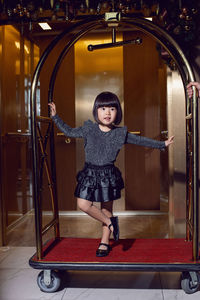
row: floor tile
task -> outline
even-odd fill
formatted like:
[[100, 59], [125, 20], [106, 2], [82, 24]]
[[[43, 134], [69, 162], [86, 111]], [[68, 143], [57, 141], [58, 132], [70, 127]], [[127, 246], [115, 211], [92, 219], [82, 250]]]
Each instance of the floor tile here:
[[162, 289], [181, 289], [180, 279], [181, 277], [181, 272], [160, 272], [161, 285]]
[[11, 268], [29, 268], [29, 264], [28, 263], [29, 259], [35, 252], [35, 247], [10, 247], [3, 259], [1, 259], [0, 264], [0, 269], [2, 268], [6, 269]]
[[161, 283], [161, 288], [162, 286], [164, 300], [182, 300], [189, 299], [194, 300], [200, 297], [200, 293], [199, 291], [193, 294], [186, 294], [181, 288], [181, 281], [180, 283], [181, 276], [181, 272], [162, 272], [160, 273]]
[[163, 290], [163, 292], [164, 300], [195, 300], [200, 299], [200, 291], [197, 292], [193, 294], [187, 294], [182, 290]]
[[102, 299], [107, 300], [136, 299], [150, 299], [163, 300], [163, 298], [160, 283], [160, 278], [159, 273], [153, 272], [147, 272], [149, 273], [141, 272], [117, 272], [103, 271], [99, 272], [95, 271], [86, 272], [74, 271], [66, 273], [66, 277], [65, 286], [66, 290], [64, 295], [63, 300], [74, 299], [89, 299], [94, 300]]
[[12, 247], [6, 246], [4, 247], [0, 247], [0, 264], [1, 266], [1, 262], [9, 255], [11, 248]]
[[38, 270], [28, 269], [0, 269], [0, 299], [3, 300], [40, 300], [44, 299], [44, 300], [48, 299], [61, 300], [64, 294], [65, 290], [62, 290], [58, 292], [49, 294], [47, 293], [41, 292], [37, 284], [37, 280]]
[[101, 299], [108, 300], [128, 300], [132, 299], [137, 300], [142, 300], [146, 299], [151, 300], [163, 300], [162, 291], [158, 290], [148, 290], [126, 289], [67, 289], [64, 295], [62, 300], [95, 300], [103, 300]]

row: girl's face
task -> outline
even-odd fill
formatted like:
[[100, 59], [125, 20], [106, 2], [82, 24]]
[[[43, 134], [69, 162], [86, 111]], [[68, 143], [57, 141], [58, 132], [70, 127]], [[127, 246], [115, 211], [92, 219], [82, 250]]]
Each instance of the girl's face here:
[[98, 118], [101, 124], [105, 126], [109, 126], [113, 124], [116, 118], [117, 114], [117, 108], [115, 107], [108, 107], [104, 106], [106, 107], [99, 107], [97, 110], [97, 112]]

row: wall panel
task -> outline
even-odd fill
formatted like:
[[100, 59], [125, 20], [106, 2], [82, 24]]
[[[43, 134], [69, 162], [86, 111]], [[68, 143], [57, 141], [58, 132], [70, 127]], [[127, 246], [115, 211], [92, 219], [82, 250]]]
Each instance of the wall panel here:
[[[124, 111], [125, 117], [125, 123], [128, 127], [128, 131], [139, 131], [142, 136], [160, 140], [161, 138], [160, 117], [160, 113], [159, 66], [159, 56], [156, 47], [156, 42], [142, 32], [124, 33], [124, 38], [128, 40], [140, 36], [142, 39], [142, 44], [137, 46], [135, 45], [124, 47], [124, 95], [125, 107]], [[125, 191], [126, 207], [127, 210], [160, 210], [160, 151], [133, 145], [126, 145], [125, 154], [126, 187]]]
[[26, 39], [12, 26], [1, 26], [1, 71], [1, 96], [1, 129], [2, 145], [1, 166], [2, 174], [1, 178], [2, 194], [1, 202], [3, 207], [3, 216], [4, 232], [12, 226], [29, 211], [33, 208], [32, 193], [31, 151], [30, 136], [30, 98], [31, 68], [31, 57], [34, 57], [33, 47], [31, 47], [31, 42]]

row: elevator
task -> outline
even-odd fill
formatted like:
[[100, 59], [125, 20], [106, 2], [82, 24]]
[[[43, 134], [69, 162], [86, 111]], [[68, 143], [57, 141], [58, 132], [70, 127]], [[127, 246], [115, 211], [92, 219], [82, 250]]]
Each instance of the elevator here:
[[[62, 62], [55, 82], [54, 97], [60, 115], [70, 126], [78, 126], [87, 118], [91, 119], [91, 110], [95, 95], [102, 90], [110, 89], [118, 95], [124, 109], [124, 117], [122, 125], [127, 125], [129, 130], [145, 136], [160, 139], [166, 139], [168, 134], [178, 136], [178, 142], [168, 152], [162, 153], [127, 145], [122, 150], [117, 161], [125, 180], [125, 189], [120, 200], [115, 203], [114, 211], [120, 215], [167, 215], [170, 211], [170, 218], [171, 236], [177, 235], [173, 228], [176, 223], [181, 225], [185, 220], [185, 210], [180, 210], [180, 206], [186, 194], [185, 185], [186, 168], [185, 163], [185, 157], [179, 155], [186, 150], [185, 133], [185, 96], [181, 77], [178, 71], [171, 71], [162, 60], [157, 49], [157, 41], [141, 29], [130, 29], [126, 31], [122, 30], [117, 33], [117, 40], [141, 37], [143, 41], [141, 45], [128, 45], [123, 48], [118, 48], [98, 50], [92, 53], [86, 50], [88, 43], [98, 44], [111, 41], [111, 30], [100, 30], [96, 29], [86, 34], [75, 43]], [[73, 195], [74, 188], [76, 183], [75, 178], [77, 171], [83, 166], [83, 146], [79, 140], [67, 139], [55, 129], [55, 146], [57, 181], [58, 205], [61, 213], [67, 215], [77, 215], [81, 214], [76, 207], [76, 200]], [[51, 53], [40, 74], [40, 102], [36, 105], [41, 109], [36, 114], [47, 115], [48, 82], [58, 55], [64, 46], [70, 41], [72, 35], [70, 32]], [[43, 189], [43, 209], [47, 215], [52, 215], [47, 181]], [[41, 55], [52, 40], [52, 38], [46, 37], [39, 40]], [[178, 101], [181, 108], [174, 111]], [[178, 117], [179, 122], [173, 122]], [[144, 199], [143, 204], [140, 198]]]
[[[74, 115], [74, 124], [70, 123], [71, 126], [81, 126], [85, 120], [92, 119], [92, 108], [95, 97], [102, 91], [108, 90], [117, 94], [121, 102], [122, 107], [124, 111], [124, 116], [122, 124], [128, 125], [128, 130], [146, 136], [157, 139], [166, 139], [162, 132], [167, 130], [167, 126], [166, 95], [161, 93], [162, 90], [166, 91], [166, 67], [162, 61], [156, 48], [156, 42], [141, 32], [125, 33], [118, 33], [118, 40], [134, 38], [141, 36], [143, 41], [142, 45], [131, 45], [129, 46], [95, 51], [91, 53], [86, 49], [90, 43], [97, 44], [110, 41], [110, 32], [98, 32], [88, 34], [76, 43], [73, 50], [74, 54], [75, 86], [75, 101], [70, 110]], [[168, 199], [168, 188], [165, 182], [168, 178], [168, 170], [164, 170], [163, 162], [168, 166], [168, 153], [161, 153], [140, 147], [126, 145], [121, 151], [117, 160], [117, 164], [122, 172], [125, 182], [125, 190], [122, 195], [122, 199], [115, 202], [115, 211], [119, 212], [128, 211], [160, 211], [161, 204], [160, 203], [164, 197]], [[64, 157], [73, 145], [76, 156], [76, 163], [75, 170], [66, 167], [66, 171], [62, 175], [62, 180], [66, 180], [65, 185], [66, 189], [61, 196], [64, 207], [65, 197], [68, 187], [67, 179], [81, 169], [84, 163], [84, 157], [83, 142], [79, 140], [67, 139], [59, 133], [56, 128], [56, 137], [59, 147], [56, 146], [56, 152], [63, 151], [67, 152], [60, 154], [56, 154], [58, 158]], [[69, 106], [68, 101], [63, 100], [68, 98], [67, 92], [63, 90], [64, 96], [60, 96], [56, 99], [57, 94], [60, 89], [60, 80], [57, 79], [55, 85], [55, 101], [63, 119], [69, 123], [65, 114], [65, 110], [68, 115]], [[154, 86], [154, 91], [146, 92]], [[63, 77], [59, 71], [57, 76]], [[127, 59], [132, 54], [132, 60]], [[140, 56], [142, 60], [138, 61]], [[137, 84], [141, 81], [141, 85]], [[155, 186], [158, 187], [156, 191]]]

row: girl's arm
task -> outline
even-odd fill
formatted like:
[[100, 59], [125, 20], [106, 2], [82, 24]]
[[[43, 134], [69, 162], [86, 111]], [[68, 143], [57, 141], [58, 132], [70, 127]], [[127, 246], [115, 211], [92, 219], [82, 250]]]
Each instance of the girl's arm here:
[[65, 134], [65, 136], [70, 137], [80, 138], [84, 137], [84, 136], [83, 127], [73, 128], [68, 125], [57, 115], [56, 110], [56, 106], [54, 102], [52, 102], [48, 104], [50, 107], [50, 111], [52, 120], [54, 121], [56, 125], [59, 129], [59, 130]]
[[146, 147], [154, 148], [158, 149], [163, 150], [172, 143], [174, 138], [173, 136], [168, 139], [169, 140], [163, 141], [159, 141], [149, 138], [141, 136], [136, 135], [129, 132], [128, 132], [126, 140], [126, 143], [129, 143], [138, 145]]

